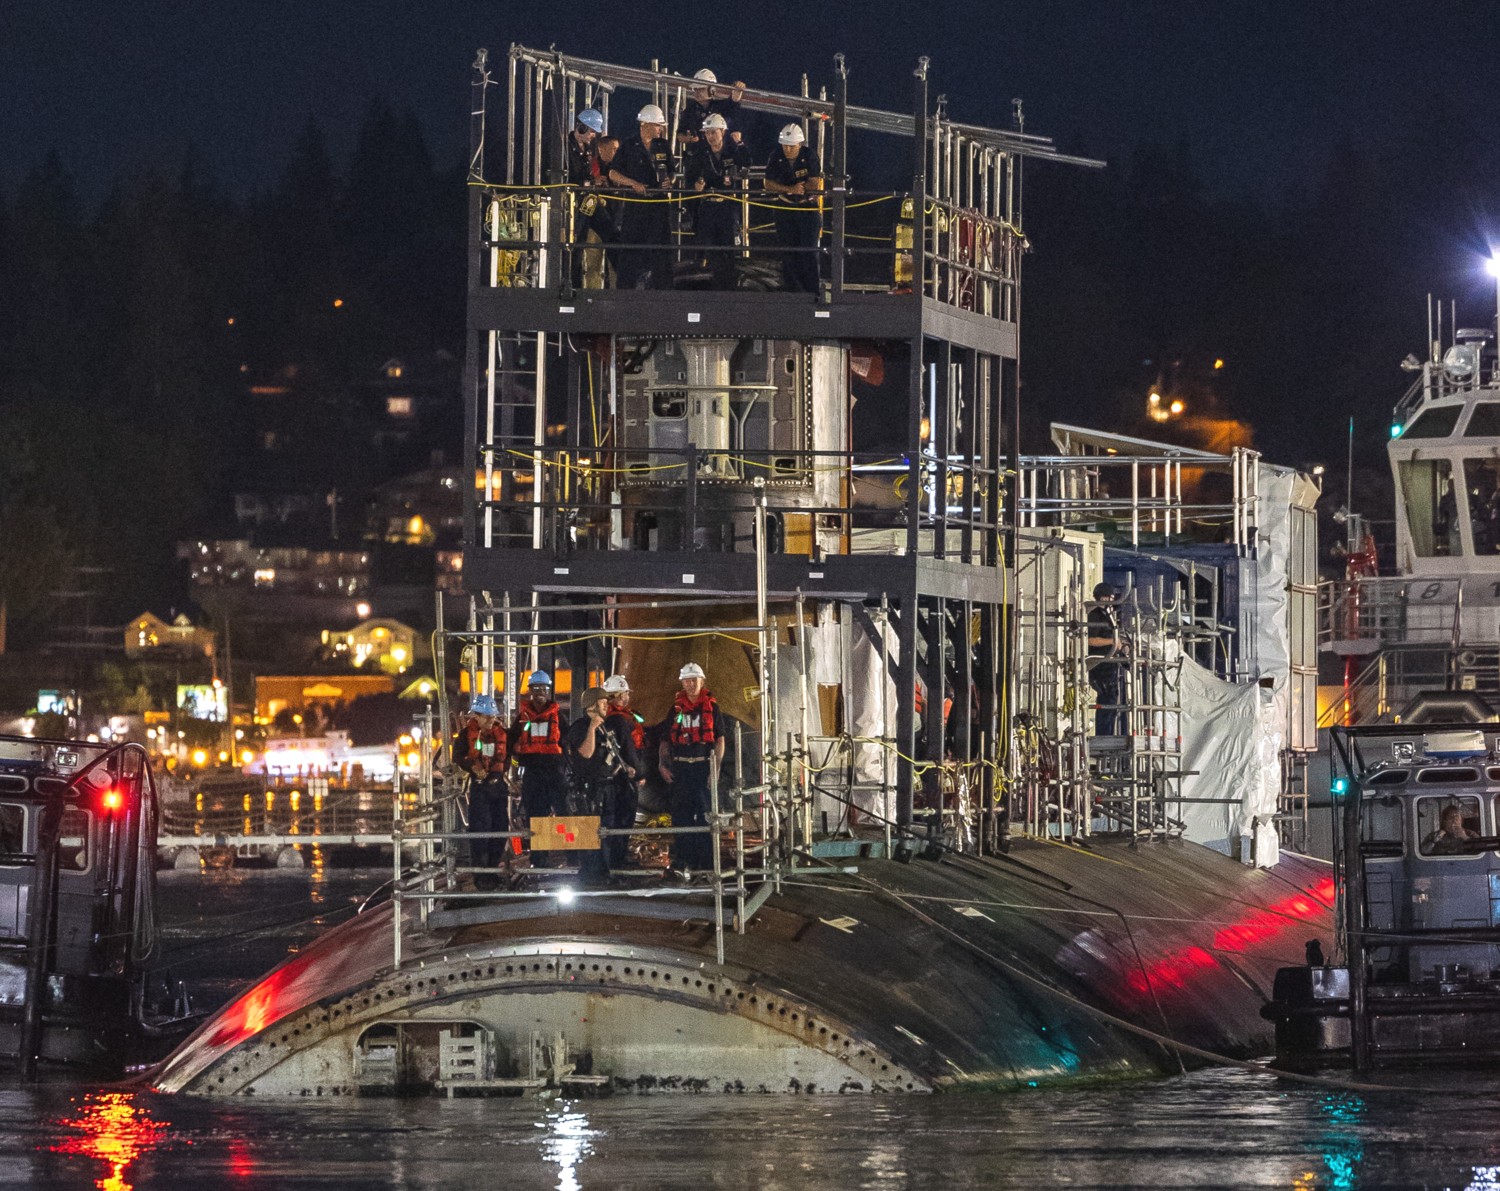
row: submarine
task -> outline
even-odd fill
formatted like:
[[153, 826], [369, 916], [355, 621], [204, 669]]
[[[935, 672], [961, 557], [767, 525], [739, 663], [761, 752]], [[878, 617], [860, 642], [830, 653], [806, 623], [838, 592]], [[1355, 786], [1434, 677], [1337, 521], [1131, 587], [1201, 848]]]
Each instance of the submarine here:
[[[421, 794], [399, 807], [388, 896], [314, 941], [213, 1015], [147, 1077], [161, 1093], [287, 1097], [528, 1092], [916, 1093], [1148, 1075], [1271, 1050], [1264, 1007], [1277, 971], [1332, 943], [1333, 874], [1306, 846], [1306, 759], [1316, 748], [1316, 481], [1241, 446], [1217, 453], [1055, 422], [1046, 454], [1021, 452], [1019, 359], [1023, 168], [1098, 168], [1031, 132], [963, 123], [928, 91], [929, 60], [917, 62], [907, 112], [857, 106], [842, 55], [825, 86], [790, 94], [512, 45], [498, 73], [481, 49], [471, 79], [465, 453], [475, 472], [464, 521], [463, 596], [438, 596], [437, 701], [422, 737]], [[448, 742], [466, 699], [514, 705], [531, 670], [566, 676], [574, 693], [624, 676], [643, 726], [667, 720], [680, 667], [706, 674], [729, 738], [700, 817], [650, 772], [635, 823], [610, 828], [596, 806], [528, 816], [513, 798], [508, 830], [478, 833]], [[850, 175], [852, 141], [904, 146], [900, 189], [879, 190]], [[690, 180], [675, 151], [701, 159], [725, 129], [753, 142], [750, 167]], [[611, 129], [652, 174], [628, 189], [597, 163], [599, 127]], [[661, 850], [692, 831], [706, 837], [712, 866], [684, 874]], [[630, 860], [601, 883], [591, 856], [613, 835], [627, 835]], [[479, 833], [507, 841], [507, 862], [486, 868], [468, 847]], [[806, 175], [796, 188], [776, 190], [777, 153]]]

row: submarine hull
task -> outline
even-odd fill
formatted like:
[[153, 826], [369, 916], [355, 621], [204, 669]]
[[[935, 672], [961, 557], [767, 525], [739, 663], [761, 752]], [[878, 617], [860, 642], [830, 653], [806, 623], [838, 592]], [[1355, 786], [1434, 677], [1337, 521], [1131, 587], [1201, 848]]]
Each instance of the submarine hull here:
[[[725, 932], [725, 964], [716, 964], [711, 905], [640, 897], [459, 904], [430, 913], [427, 929], [418, 933], [414, 908], [386, 903], [329, 932], [218, 1012], [154, 1072], [159, 1091], [215, 1095], [318, 1096], [522, 1091], [547, 1087], [618, 1092], [917, 1092], [1145, 1075], [1180, 1069], [1181, 1045], [1238, 1057], [1270, 1051], [1271, 1027], [1261, 1016], [1277, 969], [1299, 962], [1309, 939], [1331, 946], [1332, 874], [1322, 862], [1287, 854], [1273, 870], [1254, 870], [1192, 843], [1172, 842], [1139, 847], [1104, 842], [1090, 849], [1022, 843], [1004, 857], [914, 861], [860, 860], [856, 871], [796, 869], [748, 922], [745, 933]], [[403, 912], [403, 963], [393, 967], [394, 915]]]

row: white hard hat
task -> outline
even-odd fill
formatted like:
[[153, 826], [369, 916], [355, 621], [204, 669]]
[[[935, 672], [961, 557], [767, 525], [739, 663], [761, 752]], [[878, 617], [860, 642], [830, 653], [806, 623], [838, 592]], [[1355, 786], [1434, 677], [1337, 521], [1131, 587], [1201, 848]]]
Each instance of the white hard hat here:
[[630, 689], [627, 679], [622, 675], [614, 675], [607, 678], [603, 684], [603, 689], [610, 694], [623, 693], [628, 693]]
[[637, 118], [639, 123], [666, 124], [666, 118], [661, 108], [654, 104], [648, 104], [639, 111]]
[[706, 131], [715, 129], [727, 131], [727, 123], [724, 117], [718, 113], [712, 113], [703, 121], [702, 130]]
[[780, 145], [794, 145], [804, 143], [806, 139], [805, 134], [800, 124], [796, 123], [789, 123], [781, 131], [778, 138]]
[[533, 672], [528, 676], [527, 683], [529, 689], [533, 689], [539, 687], [545, 687], [550, 688], [554, 685], [551, 675], [544, 671], [538, 670]]
[[714, 72], [710, 69], [706, 68], [702, 68], [695, 73], [694, 79], [698, 81], [714, 84], [718, 81]]
[[706, 675], [702, 667], [695, 662], [689, 662], [682, 667], [679, 673], [679, 680], [690, 678], [706, 679]]

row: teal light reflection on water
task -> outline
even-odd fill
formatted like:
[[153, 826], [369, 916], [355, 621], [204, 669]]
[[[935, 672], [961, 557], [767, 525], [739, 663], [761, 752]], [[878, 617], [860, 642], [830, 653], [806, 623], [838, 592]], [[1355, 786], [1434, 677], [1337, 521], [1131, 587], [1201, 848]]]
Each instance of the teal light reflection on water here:
[[1362, 1097], [1344, 1094], [1324, 1096], [1318, 1109], [1330, 1126], [1319, 1139], [1323, 1161], [1328, 1173], [1327, 1187], [1334, 1191], [1347, 1191], [1360, 1185], [1359, 1173], [1364, 1153], [1362, 1127], [1366, 1104]]

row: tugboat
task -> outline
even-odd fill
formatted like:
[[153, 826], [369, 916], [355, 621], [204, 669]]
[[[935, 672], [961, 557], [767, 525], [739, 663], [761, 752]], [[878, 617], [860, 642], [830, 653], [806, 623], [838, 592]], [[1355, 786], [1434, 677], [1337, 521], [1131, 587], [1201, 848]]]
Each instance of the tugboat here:
[[[477, 478], [466, 504], [463, 611], [440, 599], [434, 653], [439, 704], [423, 727], [422, 796], [399, 801], [391, 898], [330, 931], [218, 1012], [150, 1076], [160, 1092], [298, 1097], [519, 1091], [920, 1092], [1181, 1071], [1190, 1051], [1253, 1056], [1271, 1045], [1259, 1012], [1275, 970], [1331, 934], [1329, 867], [1285, 848], [1302, 817], [1294, 782], [1310, 745], [1316, 663], [1290, 629], [1313, 618], [1317, 483], [1243, 449], [1221, 455], [1058, 425], [1055, 456], [1022, 456], [1018, 436], [1022, 161], [1077, 164], [1034, 133], [961, 124], [928, 96], [926, 59], [915, 70], [910, 113], [854, 106], [841, 56], [829, 92], [786, 95], [691, 76], [511, 46], [502, 169], [486, 174], [488, 55], [476, 61], [471, 145], [465, 450]], [[624, 677], [646, 725], [667, 719], [677, 678], [711, 685], [713, 746], [727, 743], [722, 767], [699, 755], [709, 807], [677, 799], [673, 822], [607, 826], [597, 806], [510, 819], [510, 831], [466, 832], [466, 790], [446, 755], [450, 673], [483, 722], [530, 673], [542, 715], [563, 672], [578, 693]], [[595, 187], [590, 145], [612, 110], [630, 168], [685, 134], [755, 111], [781, 128], [762, 148], [807, 178], [778, 192], [739, 172], [707, 191], [657, 175], [630, 193]], [[854, 135], [909, 140], [912, 184], [895, 193], [852, 188], [846, 142]], [[476, 863], [480, 835], [530, 849], [534, 866]], [[632, 836], [634, 860], [598, 879], [600, 844]], [[596, 240], [598, 204], [630, 207], [615, 240]], [[670, 873], [642, 853], [686, 837]], [[638, 287], [603, 285], [611, 268]]]
[[1349, 1062], [1360, 1072], [1380, 1064], [1416, 1062], [1472, 1063], [1500, 1061], [1500, 929], [1494, 892], [1500, 882], [1500, 826], [1494, 788], [1500, 778], [1500, 723], [1409, 728], [1398, 725], [1336, 728], [1331, 732], [1338, 831], [1336, 885], [1339, 897], [1338, 946], [1346, 962], [1329, 965], [1321, 954], [1310, 954], [1306, 965], [1277, 973], [1273, 1000], [1264, 1012], [1276, 1025], [1278, 1059], [1290, 1067]]
[[31, 1076], [44, 1064], [118, 1073], [127, 1063], [160, 1054], [169, 1041], [147, 1011], [144, 988], [158, 944], [155, 901], [156, 789], [146, 753], [140, 746], [0, 735], [0, 1055]]
[[1395, 575], [1378, 575], [1378, 550], [1361, 517], [1350, 516], [1347, 577], [1329, 588], [1321, 612], [1324, 649], [1344, 658], [1344, 681], [1328, 743], [1336, 890], [1339, 900], [1338, 952], [1280, 972], [1267, 1016], [1276, 1022], [1278, 1059], [1287, 1064], [1352, 1063], [1357, 1069], [1402, 1062], [1491, 1062], [1500, 1057], [1500, 923], [1494, 892], [1500, 879], [1500, 829], [1493, 795], [1500, 767], [1500, 451], [1500, 383], [1491, 328], [1462, 328], [1429, 301], [1428, 358], [1407, 355], [1401, 366], [1416, 377], [1393, 411], [1387, 447], [1395, 489]]

